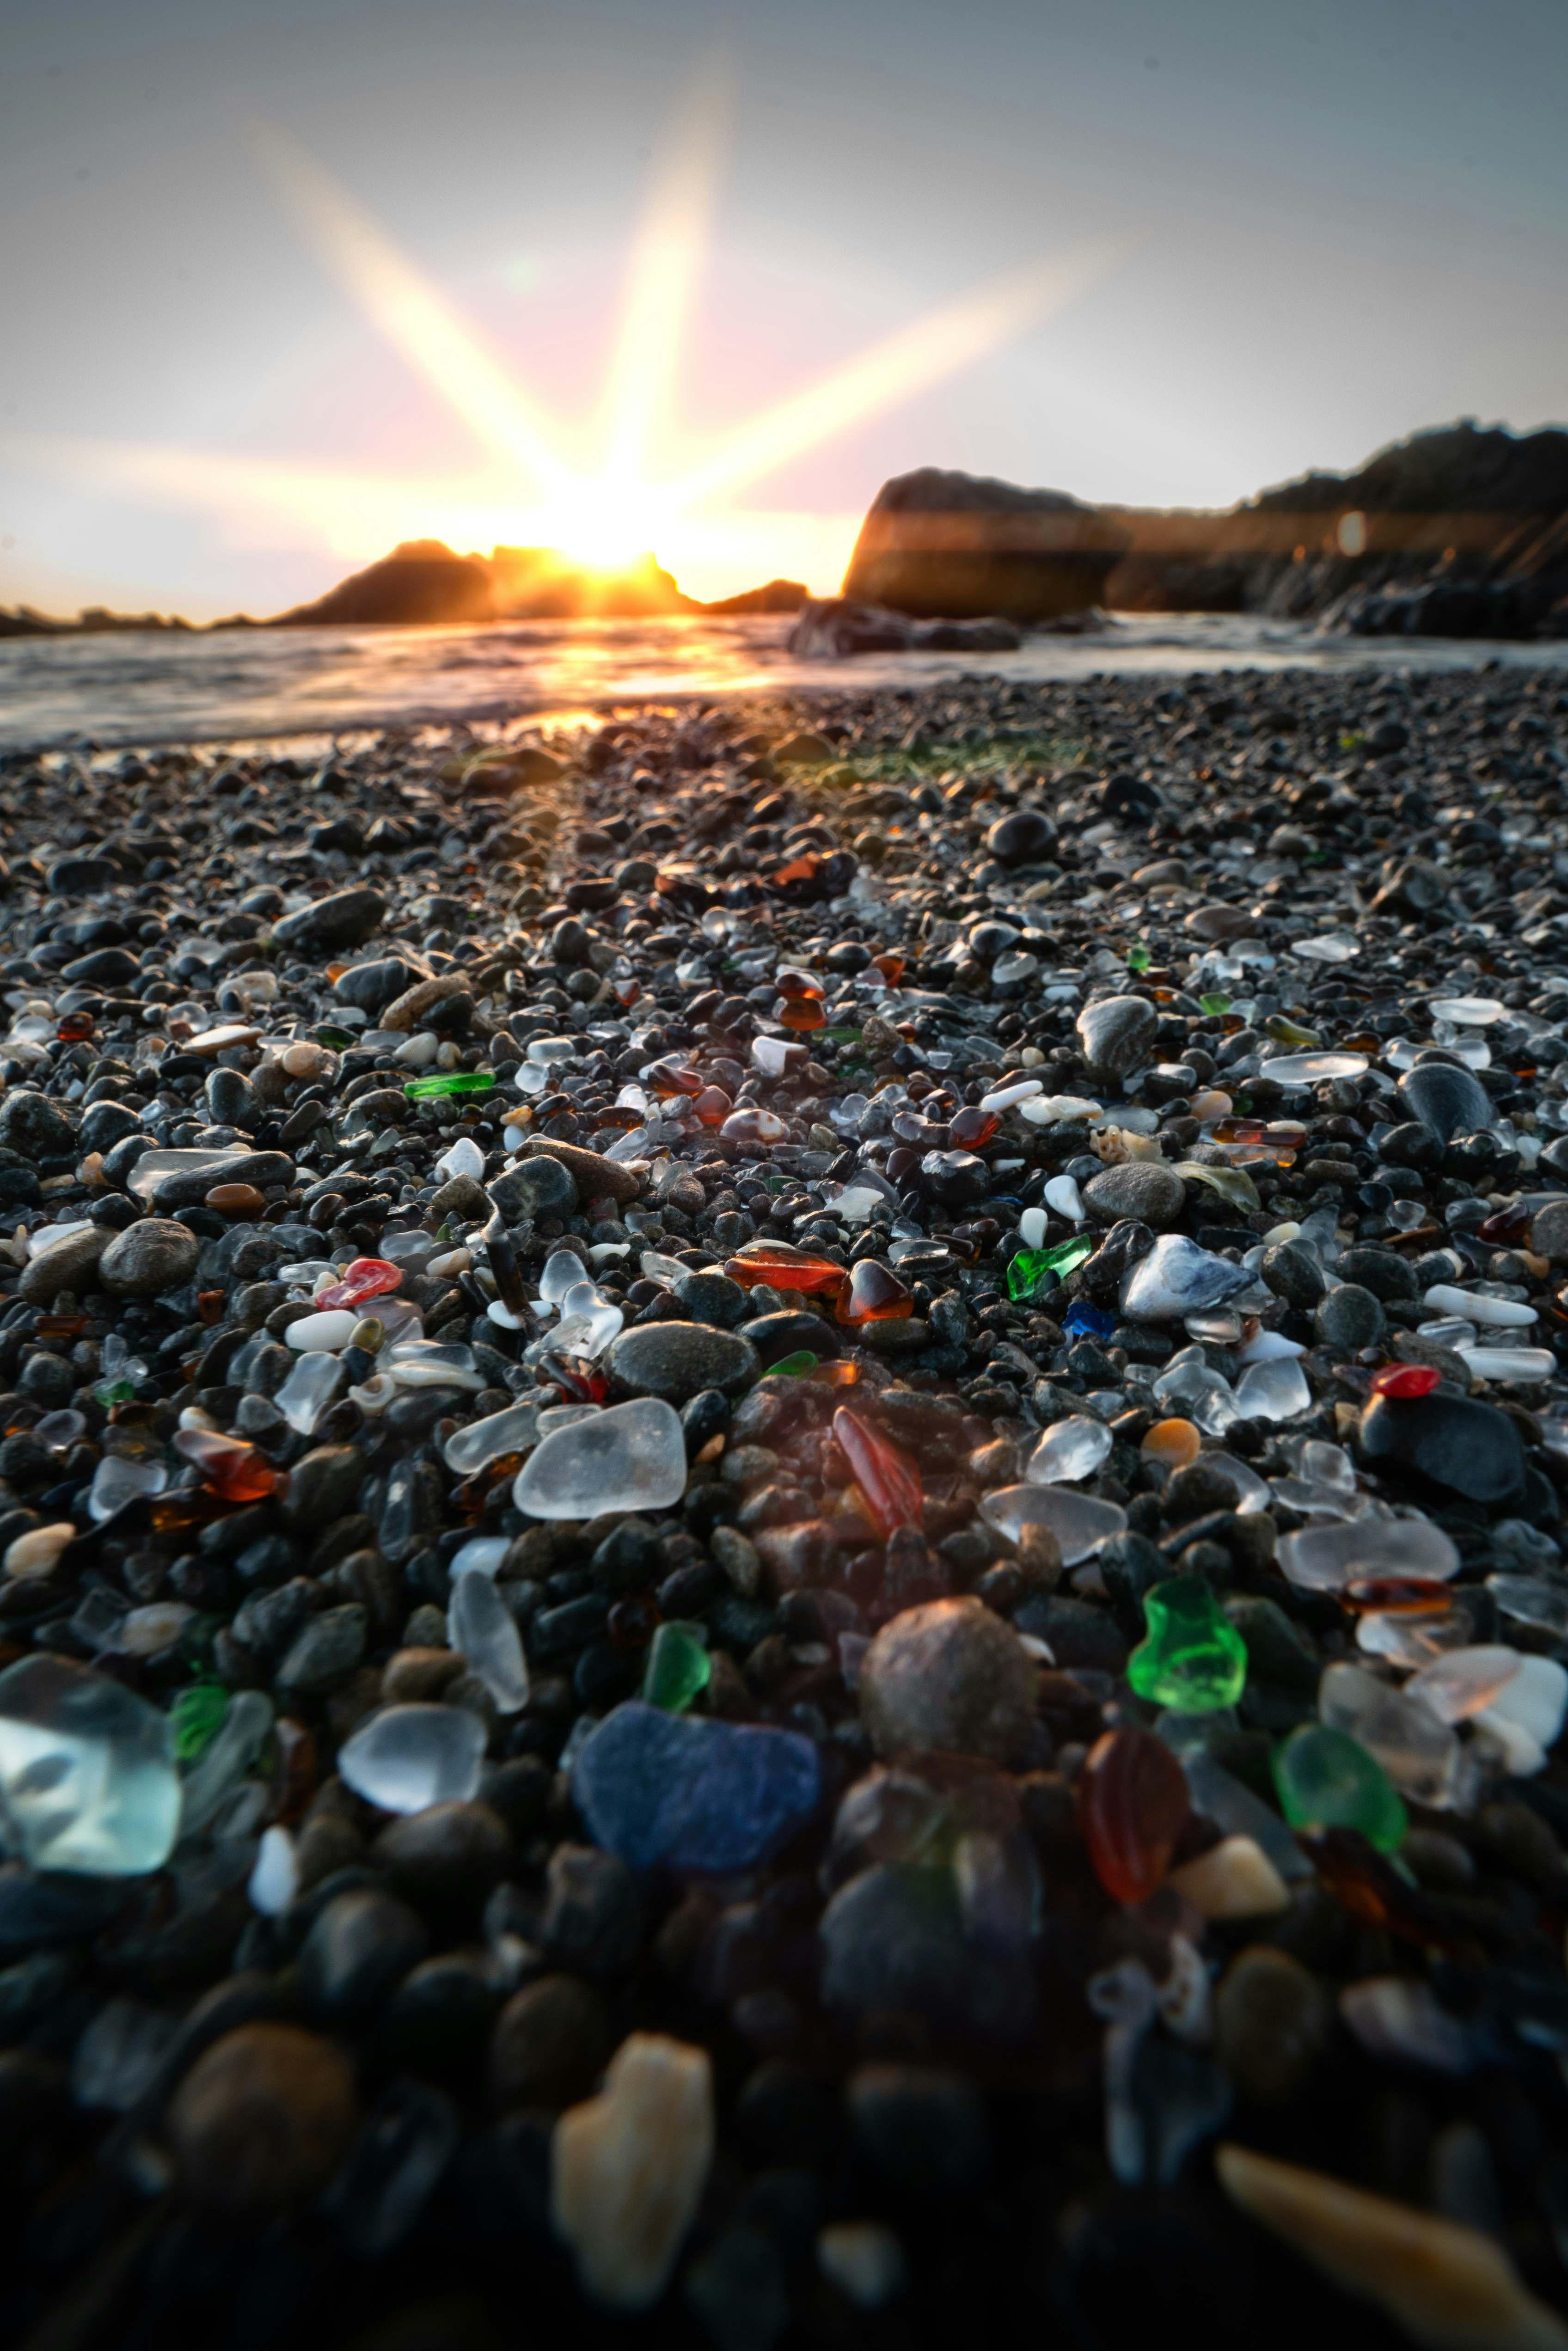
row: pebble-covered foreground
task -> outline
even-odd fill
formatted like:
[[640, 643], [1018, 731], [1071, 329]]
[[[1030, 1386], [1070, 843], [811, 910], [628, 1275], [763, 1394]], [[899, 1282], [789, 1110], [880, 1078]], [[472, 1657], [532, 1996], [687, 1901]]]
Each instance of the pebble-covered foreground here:
[[1568, 2250], [1568, 696], [1522, 674], [1354, 682], [1304, 674], [940, 689], [637, 715], [555, 745], [383, 736], [328, 761], [183, 754], [6, 766], [0, 1158], [0, 2164], [5, 2172], [0, 2332], [47, 2351], [325, 2343], [386, 2351], [650, 2341], [733, 2351], [1040, 2340], [1106, 2351], [1159, 2338], [1562, 2351]]

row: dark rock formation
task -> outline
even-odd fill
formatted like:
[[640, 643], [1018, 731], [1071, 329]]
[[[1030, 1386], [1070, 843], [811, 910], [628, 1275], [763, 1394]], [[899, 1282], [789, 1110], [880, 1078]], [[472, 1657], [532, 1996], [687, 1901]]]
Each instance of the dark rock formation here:
[[1059, 492], [1021, 488], [996, 480], [925, 467], [883, 484], [863, 523], [843, 585], [845, 599], [927, 619], [998, 616], [1025, 623], [1053, 620], [1103, 601], [1105, 580], [1131, 542], [1122, 520]]

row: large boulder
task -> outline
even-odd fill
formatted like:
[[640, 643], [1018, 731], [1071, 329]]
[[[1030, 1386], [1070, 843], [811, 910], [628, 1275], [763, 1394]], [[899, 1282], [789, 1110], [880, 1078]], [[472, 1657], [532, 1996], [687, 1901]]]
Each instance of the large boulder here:
[[1101, 602], [1105, 580], [1128, 544], [1128, 533], [1116, 520], [1060, 491], [1021, 488], [1002, 481], [924, 467], [883, 484], [865, 517], [844, 582], [845, 598], [921, 618], [999, 616], [1024, 622], [1054, 620]]

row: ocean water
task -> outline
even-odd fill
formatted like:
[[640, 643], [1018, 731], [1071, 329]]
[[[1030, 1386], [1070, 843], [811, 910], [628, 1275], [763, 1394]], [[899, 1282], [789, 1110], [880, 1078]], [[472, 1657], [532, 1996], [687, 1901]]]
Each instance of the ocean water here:
[[392, 723], [497, 722], [533, 716], [555, 723], [639, 701], [723, 696], [745, 691], [909, 685], [979, 671], [1019, 682], [1064, 680], [1103, 672], [1146, 674], [1305, 666], [1358, 672], [1482, 666], [1489, 662], [1568, 669], [1568, 644], [1504, 645], [1428, 640], [1371, 641], [1324, 635], [1303, 626], [1238, 616], [1176, 615], [1117, 618], [1094, 635], [1030, 637], [1018, 652], [990, 654], [901, 653], [832, 663], [798, 661], [787, 652], [789, 616], [525, 623], [430, 629], [264, 629], [185, 635], [153, 632], [0, 641], [0, 750], [323, 737]]

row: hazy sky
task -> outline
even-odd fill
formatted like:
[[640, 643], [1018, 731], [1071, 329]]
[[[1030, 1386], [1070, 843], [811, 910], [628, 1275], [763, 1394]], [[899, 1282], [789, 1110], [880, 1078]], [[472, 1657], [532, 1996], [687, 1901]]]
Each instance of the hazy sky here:
[[[695, 74], [722, 59], [730, 88], [728, 149], [665, 455], [689, 465], [727, 427], [999, 272], [1099, 239], [1087, 291], [960, 372], [747, 485], [738, 503], [782, 517], [774, 542], [740, 533], [731, 552], [660, 547], [700, 593], [804, 565], [825, 589], [852, 521], [887, 475], [930, 462], [1137, 502], [1223, 504], [1311, 466], [1346, 466], [1410, 429], [1467, 414], [1525, 428], [1568, 415], [1568, 6], [1563, 0], [6, 0], [0, 11], [0, 602], [265, 611], [314, 592], [398, 537], [473, 519], [475, 538], [506, 537], [513, 486], [494, 456], [357, 307], [256, 161], [253, 126], [276, 124], [303, 144], [548, 413], [591, 446], [632, 235], [654, 157]], [[404, 504], [330, 492], [348, 476], [409, 489]]]

